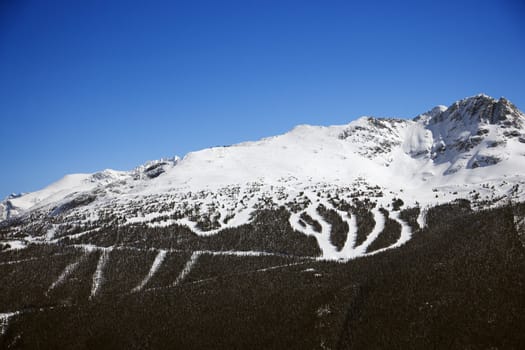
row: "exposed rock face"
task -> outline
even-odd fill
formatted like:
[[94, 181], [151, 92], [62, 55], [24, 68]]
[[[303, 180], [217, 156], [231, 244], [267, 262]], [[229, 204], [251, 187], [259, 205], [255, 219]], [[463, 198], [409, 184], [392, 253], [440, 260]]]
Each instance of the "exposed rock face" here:
[[363, 117], [356, 122], [352, 123], [339, 134], [339, 138], [356, 145], [358, 154], [369, 159], [379, 159], [383, 160], [385, 165], [388, 165], [392, 160], [391, 154], [394, 148], [398, 147], [403, 143], [404, 133], [404, 129], [410, 126], [411, 122], [403, 119]]
[[446, 170], [445, 174], [455, 173], [462, 168], [472, 169], [496, 164], [503, 160], [508, 159], [510, 154], [505, 148], [509, 140], [523, 140], [525, 117], [513, 104], [503, 97], [497, 100], [483, 94], [458, 101], [447, 108], [434, 109], [415, 118], [414, 120], [424, 125], [426, 129], [431, 131], [433, 140], [430, 157], [436, 164], [451, 163], [450, 167]]

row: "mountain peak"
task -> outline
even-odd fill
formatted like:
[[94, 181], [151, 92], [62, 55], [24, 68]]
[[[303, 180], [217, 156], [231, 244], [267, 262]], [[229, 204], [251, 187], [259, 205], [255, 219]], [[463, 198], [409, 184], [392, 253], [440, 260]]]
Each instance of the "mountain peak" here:
[[506, 98], [495, 99], [485, 94], [478, 94], [455, 102], [447, 108], [441, 109], [436, 108], [415, 118], [417, 122], [432, 133], [431, 158], [435, 164], [450, 164], [443, 174], [448, 175], [463, 169], [470, 169], [493, 165], [511, 157], [511, 150], [505, 146], [510, 142], [524, 143], [525, 121], [523, 113]]
[[[98, 198], [97, 205], [114, 205], [112, 199], [124, 202], [130, 198], [162, 197], [168, 193], [179, 194], [186, 190], [197, 193], [204, 190], [215, 191], [231, 186], [251, 186], [254, 182], [297, 188], [323, 183], [351, 186], [357, 178], [365, 178], [372, 184], [396, 189], [402, 184], [408, 184], [415, 189], [414, 197], [423, 202], [418, 194], [419, 188], [448, 183], [468, 184], [474, 177], [478, 179], [524, 173], [525, 135], [525, 116], [506, 98], [495, 99], [483, 93], [457, 101], [448, 107], [439, 105], [411, 120], [403, 119], [362, 117], [346, 125], [324, 126], [299, 125], [287, 133], [253, 142], [245, 142], [229, 147], [215, 147], [187, 154], [182, 160], [177, 157], [148, 162], [130, 171], [116, 171], [108, 170], [93, 174], [79, 174], [67, 177], [39, 191], [17, 197], [13, 196], [0, 203], [0, 220], [36, 210], [62, 208], [74, 198], [86, 193]], [[491, 167], [485, 172], [479, 168], [485, 167]]]
[[476, 95], [464, 98], [463, 100], [476, 99], [482, 99], [490, 101], [494, 101], [495, 99], [492, 97], [484, 93], [478, 93]]
[[447, 108], [437, 107], [430, 111], [417, 116], [414, 120], [422, 122], [428, 125], [444, 123], [451, 127], [457, 128], [458, 123], [464, 126], [468, 126], [474, 123], [479, 124], [499, 125], [503, 127], [509, 127], [519, 129], [523, 128], [524, 115], [517, 107], [504, 97], [496, 99], [484, 94], [479, 94], [474, 96], [468, 97], [455, 102]]
[[443, 105], [438, 105], [436, 106], [430, 110], [421, 114], [418, 115], [412, 120], [417, 121], [424, 122], [429, 120], [435, 118], [440, 115], [445, 111], [447, 110], [447, 107]]

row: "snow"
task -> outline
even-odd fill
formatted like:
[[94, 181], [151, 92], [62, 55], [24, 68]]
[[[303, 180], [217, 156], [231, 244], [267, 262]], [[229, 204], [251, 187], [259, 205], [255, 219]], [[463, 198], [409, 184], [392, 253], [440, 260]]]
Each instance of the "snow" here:
[[112, 249], [113, 248], [105, 248], [107, 249], [102, 249], [93, 278], [92, 287], [90, 295], [90, 299], [91, 298], [95, 297], [99, 292], [103, 282], [104, 277], [103, 275], [103, 271], [109, 259], [109, 255]]
[[0, 262], [0, 266], [3, 265], [11, 265], [26, 262], [30, 261], [34, 261], [40, 259], [39, 257], [35, 257], [31, 258], [17, 260], [13, 260], [4, 262]]
[[[444, 177], [443, 173], [461, 159], [440, 159], [439, 163], [433, 162], [428, 156], [433, 145], [443, 141], [447, 143], [471, 135], [477, 127], [472, 124], [462, 126], [468, 129], [452, 135], [446, 123], [428, 124], [406, 120], [387, 125], [390, 131], [376, 134], [369, 141], [365, 140], [372, 132], [367, 132], [344, 139], [338, 137], [343, 131], [357, 127], [375, 127], [369, 118], [362, 118], [347, 125], [326, 127], [300, 125], [286, 134], [253, 142], [248, 142], [229, 147], [217, 147], [190, 153], [159, 177], [145, 180], [129, 180], [125, 175], [120, 176], [134, 186], [123, 185], [118, 195], [132, 194], [142, 196], [171, 191], [182, 188], [195, 191], [207, 188], [211, 190], [234, 184], [244, 184], [256, 180], [266, 183], [276, 183], [282, 178], [293, 176], [309, 182], [326, 182], [344, 184], [360, 176], [375, 184], [390, 188], [408, 185], [413, 188], [428, 187], [428, 181], [437, 184], [454, 180], [458, 183], [465, 182], [472, 171], [463, 171], [451, 177]], [[85, 181], [93, 176], [87, 174], [68, 176], [43, 190], [10, 200], [16, 208], [27, 209], [38, 203], [55, 201], [75, 192], [85, 192], [91, 190], [98, 182]], [[383, 155], [370, 158], [361, 156], [365, 150], [373, 149], [378, 144], [394, 141], [400, 143]], [[508, 164], [496, 164], [491, 170], [492, 174], [505, 172]], [[514, 162], [511, 167], [515, 170], [525, 171], [525, 162]], [[525, 152], [523, 144], [513, 142], [510, 146]], [[488, 150], [494, 154], [502, 154], [497, 150]], [[486, 142], [478, 146], [486, 148]]]
[[380, 234], [383, 230], [385, 225], [385, 218], [383, 214], [378, 209], [374, 209], [372, 212], [374, 216], [375, 226], [362, 244], [355, 248], [357, 255], [364, 255], [367, 249], [372, 243]]
[[272, 266], [265, 268], [261, 268], [254, 271], [256, 272], [264, 272], [273, 271], [279, 269], [296, 266], [303, 265], [308, 263], [310, 262], [296, 262], [298, 263], [281, 264], [283, 265]]
[[27, 242], [23, 240], [7, 240], [5, 241], [0, 241], [1, 244], [5, 244], [9, 245], [10, 248], [6, 249], [9, 250], [14, 250], [23, 249], [27, 246]]
[[159, 251], [146, 277], [142, 280], [140, 284], [134, 288], [133, 288], [132, 292], [136, 292], [142, 290], [145, 286], [148, 283], [158, 270], [162, 264], [166, 256], [167, 252], [166, 250], [159, 250]]
[[[367, 249], [379, 236], [383, 231], [385, 227], [385, 217], [378, 208], [371, 210], [375, 221], [375, 225], [373, 229], [369, 234], [364, 242], [355, 248], [355, 244], [357, 233], [357, 226], [355, 214], [349, 217], [348, 213], [342, 211], [336, 210], [339, 215], [348, 225], [349, 229], [345, 243], [340, 251], [331, 243], [330, 238], [331, 227], [317, 211], [316, 208], [319, 203], [315, 203], [299, 213], [295, 213], [290, 216], [290, 224], [292, 228], [307, 235], [315, 237], [322, 252], [321, 260], [349, 260], [361, 256], [370, 255], [371, 253], [366, 253]], [[398, 222], [401, 226], [401, 232], [400, 237], [397, 242], [390, 246], [373, 252], [372, 254], [401, 246], [411, 239], [412, 231], [410, 226], [399, 217], [399, 212], [395, 211], [390, 211], [390, 218]], [[307, 213], [311, 218], [319, 222], [321, 228], [321, 232], [317, 232], [307, 223], [303, 221], [306, 227], [299, 224], [300, 217], [303, 212]], [[333, 209], [330, 203], [324, 201], [323, 205], [329, 209]]]
[[324, 220], [317, 212], [317, 203], [310, 204], [305, 211], [312, 219], [317, 221], [321, 226], [321, 232], [316, 232], [311, 225], [305, 222], [306, 227], [301, 226], [299, 223], [301, 213], [291, 215], [289, 221], [293, 229], [302, 232], [306, 235], [312, 236], [316, 239], [319, 246], [322, 252], [322, 259], [336, 259], [338, 255], [335, 247], [331, 244], [330, 239], [331, 225]]
[[6, 313], [0, 313], [0, 336], [4, 334], [6, 331], [9, 324], [9, 320], [14, 316], [15, 316], [20, 313], [18, 312], [10, 312]]
[[57, 225], [53, 225], [47, 230], [46, 234], [45, 239], [49, 241], [54, 239], [56, 233], [57, 227]]
[[420, 208], [420, 212], [417, 218], [417, 222], [418, 224], [421, 229], [425, 227], [426, 225], [426, 218], [427, 210], [422, 208]]
[[54, 289], [58, 286], [64, 283], [67, 278], [77, 269], [81, 262], [82, 262], [83, 258], [81, 258], [81, 259], [66, 266], [62, 272], [57, 279], [52, 283], [47, 292], [49, 292]]
[[21, 211], [26, 210], [36, 205], [50, 203], [58, 201], [71, 194], [78, 191], [87, 191], [93, 189], [97, 184], [88, 181], [92, 174], [72, 174], [66, 176], [60, 180], [43, 189], [42, 190], [26, 194], [17, 198], [11, 199], [10, 201], [14, 207]]
[[196, 263], [199, 257], [202, 253], [200, 251], [196, 251], [194, 252], [193, 252], [190, 258], [185, 265], [182, 270], [173, 283], [172, 286], [178, 286], [185, 278], [191, 271], [193, 267]]
[[[396, 248], [404, 244], [410, 240], [412, 234], [412, 230], [408, 224], [400, 219], [399, 217], [399, 213], [397, 212], [391, 212], [390, 214], [390, 218], [396, 220], [401, 226], [401, 231], [400, 238], [393, 244], [387, 247], [380, 249], [374, 251], [367, 254], [368, 255], [373, 255], [384, 251], [390, 249]], [[383, 226], [384, 228], [384, 224], [383, 222]]]
[[[264, 196], [277, 207], [302, 196], [312, 201], [307, 207], [291, 215], [289, 222], [293, 228], [316, 239], [324, 259], [346, 259], [364, 254], [367, 247], [381, 233], [382, 214], [374, 210], [377, 226], [361, 247], [353, 247], [357, 230], [353, 215], [337, 211], [350, 228], [344, 247], [339, 252], [330, 242], [330, 225], [321, 218], [316, 209], [319, 203], [334, 209], [326, 198], [326, 193], [344, 189], [348, 192], [366, 190], [367, 186], [377, 186], [384, 196], [372, 198], [378, 207], [389, 207], [393, 198], [402, 198], [406, 206], [425, 208], [459, 198], [471, 199], [474, 190], [495, 206], [508, 199], [519, 201], [525, 200], [525, 143], [518, 140], [525, 135], [525, 116], [504, 99], [495, 100], [485, 95], [479, 95], [456, 102], [449, 107], [438, 106], [412, 120], [363, 117], [345, 125], [325, 126], [300, 125], [285, 134], [226, 147], [214, 147], [187, 154], [183, 159], [175, 158], [149, 162], [129, 172], [106, 170], [98, 173], [69, 175], [42, 190], [6, 199], [0, 206], [0, 218], [28, 215], [33, 212], [51, 212], [61, 205], [90, 194], [97, 198], [93, 201], [57, 214], [60, 220], [73, 225], [94, 223], [105, 212], [123, 217], [127, 225], [143, 223], [150, 227], [165, 227], [176, 224], [184, 225], [200, 236], [219, 234], [224, 229], [237, 227], [249, 222]], [[298, 223], [303, 210], [322, 225], [320, 234], [310, 226], [304, 227]], [[218, 226], [210, 230], [199, 229], [197, 218], [218, 216]], [[49, 226], [45, 239], [53, 242], [58, 225]], [[425, 211], [423, 208], [417, 220], [422, 228], [425, 223]], [[161, 210], [157, 207], [164, 203], [173, 203], [172, 207]], [[154, 177], [148, 175], [152, 168], [162, 168]], [[25, 242], [18, 239], [14, 247], [23, 248]], [[410, 238], [408, 231], [404, 229], [403, 240]], [[77, 237], [92, 231], [76, 233]], [[193, 213], [179, 217], [181, 212]], [[38, 240], [28, 236], [25, 241]], [[492, 115], [497, 110], [503, 115]], [[85, 250], [94, 248], [85, 244]], [[316, 192], [324, 193], [319, 199]]]
[[357, 226], [356, 215], [351, 215], [350, 219], [348, 219], [348, 214], [338, 211], [339, 214], [348, 225], [349, 229], [345, 243], [340, 253], [341, 256], [348, 259], [357, 256], [356, 252], [354, 249], [357, 237], [357, 232], [358, 228]]

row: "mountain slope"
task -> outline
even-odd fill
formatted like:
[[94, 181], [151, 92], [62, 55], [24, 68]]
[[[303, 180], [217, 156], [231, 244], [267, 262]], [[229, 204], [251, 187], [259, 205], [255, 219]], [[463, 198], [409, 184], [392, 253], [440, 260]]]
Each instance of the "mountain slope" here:
[[414, 120], [363, 117], [347, 125], [324, 127], [302, 125], [283, 135], [227, 147], [210, 148], [179, 158], [151, 161], [131, 171], [106, 170], [98, 173], [70, 175], [39, 191], [5, 199], [0, 206], [0, 348], [200, 348], [297, 348], [348, 349], [379, 348], [518, 348], [524, 342], [525, 258], [525, 162], [524, 115], [507, 100], [478, 95], [419, 115]]
[[[115, 221], [122, 225], [146, 224], [150, 227], [185, 226], [196, 235], [205, 236], [216, 234], [223, 230], [248, 224], [257, 210], [285, 206], [291, 213], [289, 223], [293, 229], [316, 238], [324, 258], [349, 258], [364, 254], [370, 241], [361, 247], [353, 246], [358, 230], [348, 203], [371, 202], [370, 212], [380, 232], [384, 216], [377, 208], [390, 208], [394, 201], [401, 199], [406, 207], [426, 207], [462, 198], [472, 200], [475, 206], [484, 207], [510, 200], [520, 201], [524, 198], [525, 170], [525, 116], [505, 98], [495, 100], [483, 94], [457, 101], [448, 108], [440, 106], [411, 120], [363, 117], [347, 125], [325, 127], [302, 125], [283, 135], [226, 147], [217, 147], [191, 153], [182, 159], [176, 158], [151, 162], [128, 172], [108, 170], [99, 173], [70, 175], [40, 191], [6, 199], [0, 205], [0, 212], [10, 230], [8, 236], [26, 236], [25, 241], [49, 241], [95, 229], [103, 221]], [[349, 229], [337, 248], [330, 239], [332, 224], [318, 213], [319, 204], [337, 212]], [[390, 217], [404, 228], [399, 240], [391, 242], [391, 247], [396, 247], [410, 238], [411, 230], [401, 218], [394, 214]], [[420, 210], [419, 224], [424, 224], [424, 210]]]

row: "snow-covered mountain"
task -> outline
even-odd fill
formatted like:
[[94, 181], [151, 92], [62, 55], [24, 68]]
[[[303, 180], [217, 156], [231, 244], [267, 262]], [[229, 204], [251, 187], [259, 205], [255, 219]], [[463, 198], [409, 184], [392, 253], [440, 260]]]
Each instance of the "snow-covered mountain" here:
[[0, 205], [0, 348], [187, 348], [196, 349], [241, 348], [355, 349], [370, 348], [522, 348], [525, 340], [523, 305], [525, 278], [525, 117], [510, 101], [479, 95], [456, 102], [449, 107], [438, 106], [412, 120], [363, 117], [346, 125], [325, 127], [302, 125], [283, 135], [226, 147], [211, 148], [174, 158], [149, 162], [132, 170], [69, 175], [37, 192], [8, 196]]
[[[366, 246], [357, 247], [347, 238], [348, 244], [338, 249], [329, 240], [330, 227], [317, 212], [318, 205], [336, 210], [352, 229], [356, 225], [350, 212], [345, 213], [342, 203], [370, 201], [375, 205], [375, 220], [378, 225], [384, 219], [376, 208], [389, 208], [400, 198], [406, 207], [421, 207], [418, 222], [424, 224], [424, 208], [462, 198], [472, 200], [475, 207], [494, 206], [511, 200], [522, 201], [525, 197], [525, 115], [505, 98], [494, 99], [485, 95], [478, 95], [455, 102], [449, 107], [439, 106], [412, 119], [399, 119], [362, 117], [346, 125], [324, 127], [320, 126], [300, 125], [285, 134], [226, 147], [216, 147], [190, 153], [182, 159], [174, 158], [150, 162], [131, 171], [106, 170], [98, 173], [69, 175], [42, 190], [18, 196], [11, 196], [0, 203], [0, 218], [5, 226], [12, 227], [11, 235], [33, 240], [56, 240], [66, 236], [72, 227], [92, 228], [101, 220], [115, 219], [121, 225], [145, 224], [151, 227], [185, 225], [197, 235], [206, 236], [250, 222], [256, 209], [285, 206], [291, 212], [290, 225], [296, 230], [315, 237], [325, 258], [345, 258], [364, 254]], [[410, 238], [410, 231], [403, 220], [392, 215], [404, 227], [397, 246]], [[316, 232], [304, 219], [304, 213], [321, 223], [321, 232]]]

